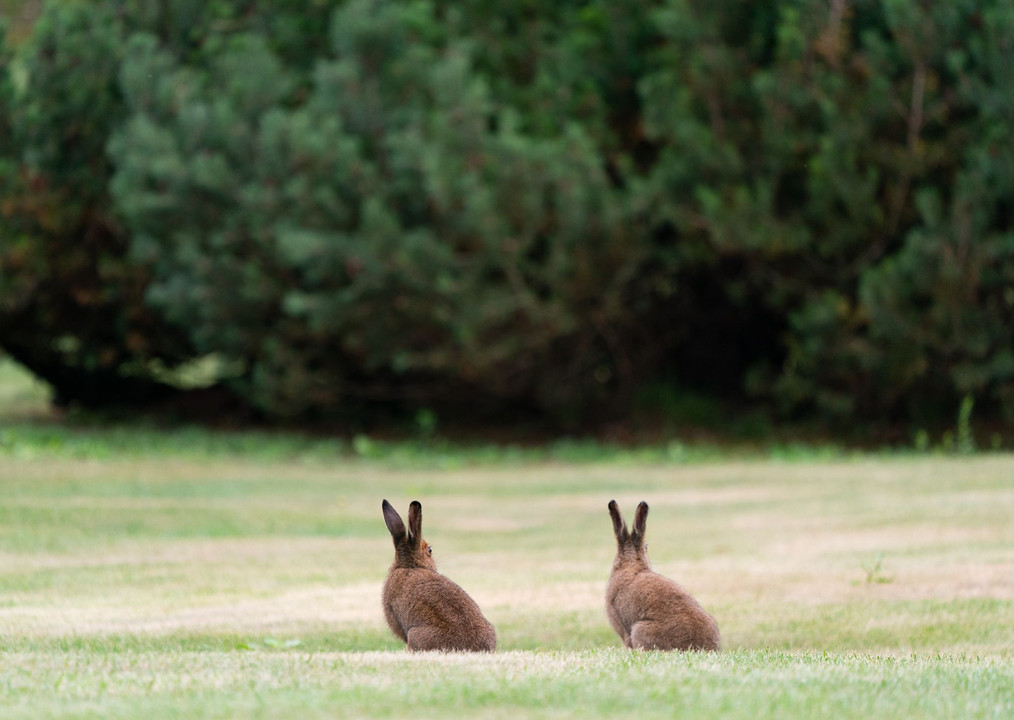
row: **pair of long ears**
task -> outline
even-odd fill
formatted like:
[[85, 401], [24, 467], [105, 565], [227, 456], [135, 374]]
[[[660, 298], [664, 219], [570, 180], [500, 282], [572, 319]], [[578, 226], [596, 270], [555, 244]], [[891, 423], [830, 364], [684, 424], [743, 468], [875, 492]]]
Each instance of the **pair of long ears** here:
[[409, 508], [408, 519], [409, 523], [407, 532], [402, 518], [385, 498], [381, 504], [386, 525], [396, 544], [402, 541], [406, 541], [410, 543], [417, 542], [421, 539], [421, 530], [422, 516], [421, 503], [417, 501], [411, 501]]
[[610, 500], [608, 506], [614, 529], [614, 533], [618, 542], [622, 543], [629, 539], [633, 540], [637, 545], [644, 540], [646, 529], [646, 523], [649, 507], [647, 503], [643, 501], [639, 503], [635, 511], [633, 531], [629, 531], [615, 500]]
[[[396, 543], [402, 540], [410, 542], [418, 541], [421, 537], [422, 509], [421, 503], [417, 501], [411, 501], [409, 508], [409, 525], [407, 534], [403, 519], [385, 498], [382, 502], [382, 510], [388, 529]], [[629, 538], [637, 542], [643, 541], [646, 531], [646, 523], [649, 507], [645, 500], [639, 503], [635, 512], [633, 532], [629, 531], [615, 500], [611, 500], [608, 505], [609, 510], [617, 540], [622, 542]]]

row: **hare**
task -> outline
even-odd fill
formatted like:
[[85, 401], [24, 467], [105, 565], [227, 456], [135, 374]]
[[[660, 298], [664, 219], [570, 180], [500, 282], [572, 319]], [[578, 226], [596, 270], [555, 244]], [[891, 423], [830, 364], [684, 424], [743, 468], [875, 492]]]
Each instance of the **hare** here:
[[628, 530], [616, 503], [613, 499], [608, 505], [617, 542], [617, 552], [606, 591], [606, 610], [610, 623], [628, 648], [668, 650], [718, 650], [720, 642], [717, 623], [694, 598], [675, 582], [651, 570], [645, 542], [646, 521], [649, 508], [647, 503], [642, 501], [637, 508], [632, 532]]
[[383, 516], [395, 546], [395, 558], [384, 585], [382, 595], [385, 618], [392, 631], [406, 643], [409, 651], [439, 650], [450, 651], [494, 651], [496, 646], [496, 631], [482, 614], [476, 603], [461, 587], [437, 572], [431, 546], [421, 536], [421, 505], [417, 500], [410, 503], [407, 532], [401, 517], [385, 498], [382, 503]]

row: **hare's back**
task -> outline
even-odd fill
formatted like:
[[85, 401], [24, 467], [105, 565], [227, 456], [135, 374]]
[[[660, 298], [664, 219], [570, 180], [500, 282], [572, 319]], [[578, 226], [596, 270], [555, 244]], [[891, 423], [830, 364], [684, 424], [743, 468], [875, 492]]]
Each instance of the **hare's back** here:
[[438, 573], [423, 569], [392, 569], [384, 590], [385, 600], [397, 614], [403, 617], [412, 617], [429, 624], [437, 624], [448, 627], [461, 626], [469, 627], [486, 623], [476, 603], [460, 586]]
[[684, 588], [674, 581], [654, 572], [640, 573], [630, 585], [630, 591], [640, 599], [642, 612], [655, 617], [662, 617], [674, 615], [707, 615], [701, 606]]

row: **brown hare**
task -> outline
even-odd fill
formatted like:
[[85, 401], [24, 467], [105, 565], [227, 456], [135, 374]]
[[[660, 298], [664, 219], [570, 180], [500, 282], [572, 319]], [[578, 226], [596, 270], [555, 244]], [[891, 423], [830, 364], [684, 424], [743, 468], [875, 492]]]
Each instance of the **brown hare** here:
[[694, 598], [675, 582], [651, 570], [644, 541], [648, 511], [648, 504], [642, 501], [636, 509], [633, 530], [629, 531], [614, 499], [608, 505], [617, 542], [617, 550], [606, 592], [606, 609], [610, 623], [628, 648], [668, 650], [718, 650], [720, 642], [717, 623]]
[[385, 618], [392, 631], [405, 642], [409, 651], [439, 650], [448, 651], [494, 651], [496, 646], [496, 630], [486, 619], [475, 602], [461, 587], [437, 572], [431, 546], [421, 536], [421, 505], [417, 500], [410, 503], [407, 530], [400, 516], [385, 498], [382, 503], [383, 516], [395, 546], [395, 558], [384, 585], [382, 595]]

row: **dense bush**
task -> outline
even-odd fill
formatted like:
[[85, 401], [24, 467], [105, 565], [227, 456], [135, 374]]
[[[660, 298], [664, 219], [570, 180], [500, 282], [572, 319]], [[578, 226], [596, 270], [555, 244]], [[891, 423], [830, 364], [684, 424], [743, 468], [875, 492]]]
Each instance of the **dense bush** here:
[[[22, 56], [28, 86], [7, 107], [10, 143], [0, 161], [3, 185], [2, 228], [0, 235], [0, 347], [53, 385], [58, 401], [75, 401], [93, 405], [145, 402], [166, 396], [168, 389], [157, 381], [167, 370], [194, 357], [193, 346], [183, 329], [169, 325], [144, 301], [149, 275], [128, 257], [129, 241], [112, 206], [108, 188], [113, 170], [105, 150], [115, 126], [123, 121], [125, 110], [117, 83], [128, 35], [148, 29], [181, 52], [192, 56], [213, 31], [212, 26], [252, 14], [250, 4], [132, 0], [128, 2], [52, 3], [36, 27], [29, 51]], [[300, 45], [296, 59], [308, 64], [307, 45]]]
[[92, 404], [130, 400], [143, 401], [160, 394], [159, 386], [146, 378], [142, 365], [156, 361], [169, 364], [189, 354], [183, 335], [170, 329], [144, 302], [145, 274], [125, 259], [128, 239], [114, 221], [107, 188], [113, 171], [104, 148], [123, 111], [115, 85], [118, 65], [116, 19], [107, 8], [71, 4], [47, 14], [37, 26], [31, 52], [24, 61], [30, 85], [8, 104], [5, 156], [0, 161], [3, 187], [0, 261], [0, 343], [7, 352], [53, 385], [58, 400], [77, 400]]
[[625, 317], [627, 292], [644, 257], [618, 192], [611, 188], [590, 139], [572, 122], [552, 141], [519, 132], [510, 113], [497, 111], [464, 43], [442, 31], [429, 6], [351, 2], [335, 12], [331, 56], [317, 65], [311, 90], [298, 104], [291, 96], [299, 83], [257, 34], [236, 35], [200, 72], [178, 64], [152, 37], [134, 36], [121, 81], [131, 118], [114, 138], [110, 151], [119, 168], [112, 189], [133, 236], [136, 261], [154, 272], [148, 299], [171, 321], [187, 328], [200, 353], [219, 353], [240, 363], [242, 393], [272, 413], [296, 414], [333, 408], [345, 398], [410, 398], [419, 402], [521, 397], [552, 408], [581, 400], [600, 354], [597, 339]]
[[1011, 380], [1012, 312], [1008, 256], [1012, 237], [1010, 162], [1012, 131], [1010, 99], [1014, 11], [1004, 4], [887, 2], [876, 3], [814, 3], [672, 3], [656, 16], [663, 38], [655, 70], [642, 80], [646, 134], [661, 153], [649, 174], [661, 213], [653, 226], [672, 228], [676, 246], [701, 250], [706, 261], [732, 260], [736, 272], [724, 268], [712, 278], [728, 293], [764, 307], [786, 323], [783, 350], [754, 364], [744, 377], [748, 387], [790, 408], [812, 408], [838, 416], [951, 412], [966, 392], [1000, 400]]
[[925, 421], [953, 414], [964, 395], [977, 398], [977, 411], [1014, 413], [1014, 77], [1014, 9], [1002, 2], [826, 1], [418, 2], [95, 1], [50, 5], [23, 57], [28, 79], [24, 89], [7, 93], [12, 143], [0, 149], [4, 228], [0, 243], [0, 342], [49, 380], [75, 367], [62, 392], [71, 398], [89, 372], [153, 379], [193, 359], [217, 357], [220, 381], [271, 417], [320, 417], [372, 402], [503, 409], [527, 407], [568, 420], [594, 409], [623, 409], [639, 386], [658, 381], [807, 416]]

